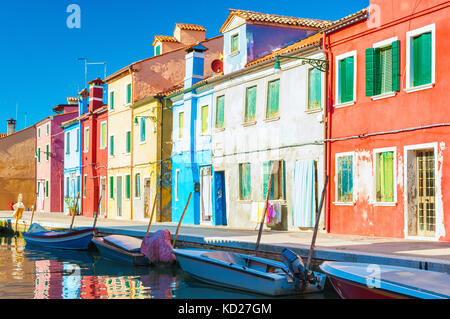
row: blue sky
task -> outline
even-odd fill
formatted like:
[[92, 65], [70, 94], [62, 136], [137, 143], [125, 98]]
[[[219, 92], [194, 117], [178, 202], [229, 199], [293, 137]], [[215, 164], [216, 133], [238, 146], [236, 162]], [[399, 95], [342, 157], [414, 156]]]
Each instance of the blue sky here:
[[[84, 86], [84, 63], [76, 59], [80, 57], [87, 57], [89, 62], [106, 62], [108, 75], [129, 64], [153, 55], [152, 42], [155, 35], [172, 35], [175, 23], [189, 23], [203, 25], [207, 30], [207, 38], [217, 36], [220, 28], [228, 16], [228, 9], [242, 9], [297, 17], [336, 20], [370, 5], [368, 0], [275, 1], [263, 0], [194, 1], [114, 0], [105, 1], [71, 0], [3, 0], [0, 12], [0, 59], [2, 74], [0, 78], [0, 132], [6, 132], [6, 119], [15, 118], [18, 105], [17, 130], [23, 129], [25, 125], [29, 126], [52, 114], [53, 107], [66, 101], [66, 97], [75, 96]], [[71, 29], [67, 27], [66, 21], [70, 14], [65, 11], [70, 4], [77, 4], [81, 9], [81, 29]], [[88, 69], [88, 80], [104, 74], [104, 65], [91, 65]]]

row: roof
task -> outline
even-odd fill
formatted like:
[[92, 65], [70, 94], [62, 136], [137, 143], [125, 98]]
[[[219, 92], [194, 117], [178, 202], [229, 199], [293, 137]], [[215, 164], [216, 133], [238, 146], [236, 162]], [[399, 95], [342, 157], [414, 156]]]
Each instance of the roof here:
[[323, 35], [322, 33], [316, 33], [316, 34], [301, 40], [293, 44], [283, 48], [276, 50], [269, 54], [265, 56], [250, 62], [246, 65], [246, 67], [258, 64], [272, 59], [276, 57], [277, 54], [281, 55], [285, 55], [307, 47], [310, 46], [320, 43], [321, 39], [322, 39]]
[[323, 29], [322, 32], [327, 33], [329, 33], [337, 30], [341, 28], [360, 21], [366, 19], [368, 16], [368, 8], [364, 8], [364, 9], [337, 20], [330, 25]]
[[0, 139], [1, 139], [8, 136], [8, 134], [6, 133], [0, 133]]
[[315, 19], [311, 19], [292, 17], [270, 14], [261, 13], [252, 11], [232, 9], [228, 9], [231, 13], [223, 25], [220, 30], [221, 33], [231, 19], [235, 16], [237, 16], [248, 21], [263, 23], [272, 24], [278, 24], [294, 26], [314, 28], [321, 29], [330, 25], [332, 21], [321, 20]]
[[206, 29], [202, 26], [200, 25], [190, 24], [176, 23], [175, 26], [183, 30], [199, 31], [203, 31], [206, 32]]
[[157, 41], [162, 42], [170, 42], [179, 43], [179, 42], [176, 38], [172, 36], [156, 35], [155, 37], [152, 46], [153, 44], [154, 46]]

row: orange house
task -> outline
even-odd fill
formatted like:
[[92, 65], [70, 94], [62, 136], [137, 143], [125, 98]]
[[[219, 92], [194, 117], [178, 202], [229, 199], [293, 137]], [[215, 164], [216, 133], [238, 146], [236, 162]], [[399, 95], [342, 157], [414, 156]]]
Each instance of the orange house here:
[[340, 20], [325, 30], [325, 48], [330, 64], [328, 83], [327, 154], [327, 169], [330, 177], [327, 208], [327, 230], [332, 233], [445, 241], [450, 241], [450, 113], [448, 109], [450, 81], [448, 74], [450, 67], [450, 42], [446, 39], [450, 33], [450, 2], [442, 0], [424, 0], [419, 2], [407, 0], [371, 0], [368, 8]]

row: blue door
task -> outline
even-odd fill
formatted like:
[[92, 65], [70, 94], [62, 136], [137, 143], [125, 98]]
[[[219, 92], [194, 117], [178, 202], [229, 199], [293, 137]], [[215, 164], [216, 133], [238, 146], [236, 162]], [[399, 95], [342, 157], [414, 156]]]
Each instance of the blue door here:
[[226, 203], [225, 188], [225, 171], [219, 171], [214, 173], [214, 199], [215, 203], [214, 220], [214, 225], [221, 225], [226, 226], [227, 224]]

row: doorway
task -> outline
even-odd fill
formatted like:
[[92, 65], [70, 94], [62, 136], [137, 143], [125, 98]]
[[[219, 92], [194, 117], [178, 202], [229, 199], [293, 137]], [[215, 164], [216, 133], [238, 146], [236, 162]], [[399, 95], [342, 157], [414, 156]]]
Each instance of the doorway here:
[[123, 200], [122, 181], [122, 176], [117, 176], [117, 205], [116, 216], [118, 217], [122, 217], [122, 204]]
[[98, 213], [99, 217], [100, 216], [106, 217], [106, 205], [107, 201], [106, 196], [106, 177], [101, 177], [100, 180], [100, 193], [99, 195], [101, 199], [100, 207], [100, 211]]
[[144, 218], [146, 219], [150, 218], [150, 210], [151, 204], [150, 202], [151, 198], [150, 194], [151, 188], [151, 179], [149, 178], [145, 178], [144, 181], [144, 196], [143, 194], [144, 202]]
[[208, 223], [206, 224], [212, 223], [212, 182], [211, 184], [212, 178], [212, 169], [211, 165], [206, 167], [200, 167], [200, 185], [201, 193], [200, 191], [201, 219], [201, 223]]
[[215, 187], [214, 196], [215, 203], [214, 216], [214, 224], [217, 225], [227, 226], [226, 198], [225, 185], [225, 171], [214, 172], [214, 183]]

